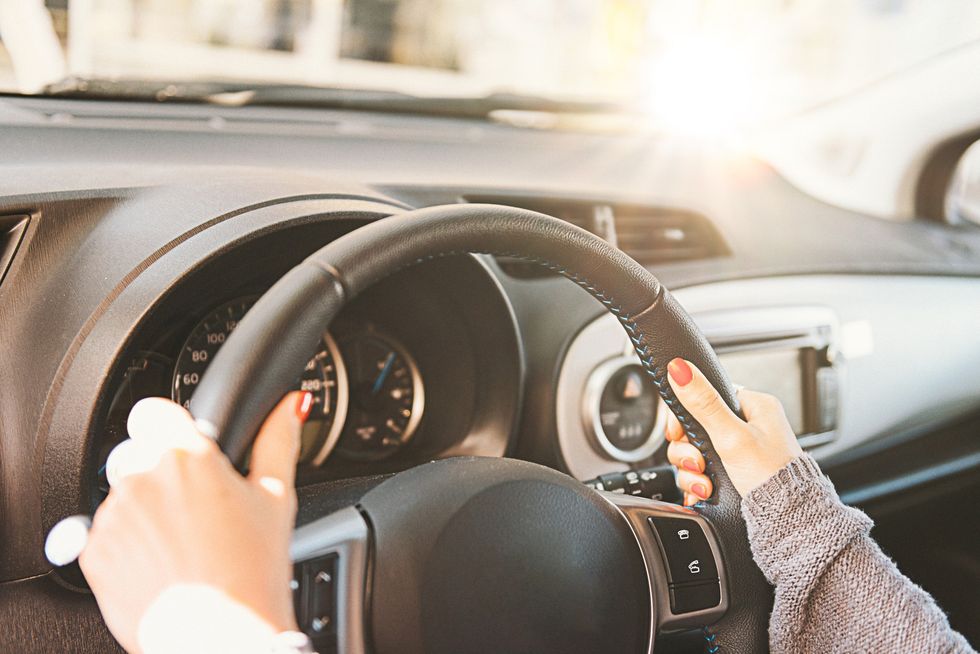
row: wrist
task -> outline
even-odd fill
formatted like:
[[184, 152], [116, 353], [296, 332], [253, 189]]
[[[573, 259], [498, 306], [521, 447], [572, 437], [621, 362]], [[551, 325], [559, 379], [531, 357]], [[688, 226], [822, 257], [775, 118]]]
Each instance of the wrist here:
[[815, 460], [809, 455], [802, 453], [791, 458], [765, 478], [757, 481], [756, 485], [745, 494], [743, 506], [755, 520], [763, 521], [771, 517], [795, 511], [798, 504], [804, 503], [809, 496], [831, 494], [836, 498], [836, 492], [830, 482], [823, 474]]
[[[808, 454], [801, 454], [745, 496], [741, 506], [754, 559], [771, 583], [777, 584], [785, 578], [818, 575], [829, 561], [854, 538], [870, 530], [872, 522], [865, 514], [842, 503], [829, 479], [824, 476], [815, 461]], [[811, 559], [807, 561], [798, 561], [802, 551]]]
[[272, 639], [270, 651], [271, 654], [315, 654], [312, 642], [306, 634], [295, 630], [289, 630], [276, 634]]
[[138, 642], [143, 654], [204, 653], [232, 651], [244, 654], [268, 654], [276, 651], [282, 633], [298, 631], [295, 621], [290, 619], [269, 620], [217, 588], [198, 584], [182, 584], [172, 586], [159, 595], [145, 612], [139, 623]]

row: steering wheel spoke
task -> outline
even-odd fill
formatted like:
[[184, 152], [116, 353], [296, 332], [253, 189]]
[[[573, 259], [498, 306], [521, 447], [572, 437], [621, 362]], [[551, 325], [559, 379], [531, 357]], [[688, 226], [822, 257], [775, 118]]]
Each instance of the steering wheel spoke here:
[[717, 536], [708, 521], [693, 510], [667, 503], [634, 496], [599, 491], [601, 496], [616, 507], [630, 525], [641, 551], [646, 569], [657, 631], [666, 631], [710, 625], [718, 621], [727, 611], [729, 600], [726, 575]]
[[369, 527], [360, 512], [354, 507], [348, 507], [318, 519], [297, 529], [294, 533], [289, 552], [294, 565], [294, 577], [291, 583], [299, 627], [312, 638], [319, 651], [333, 651], [361, 654], [365, 652], [364, 617], [369, 545]]

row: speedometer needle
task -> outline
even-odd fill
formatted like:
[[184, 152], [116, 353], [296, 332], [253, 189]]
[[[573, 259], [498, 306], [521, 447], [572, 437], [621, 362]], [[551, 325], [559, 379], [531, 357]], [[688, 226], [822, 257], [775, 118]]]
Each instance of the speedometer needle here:
[[376, 395], [382, 387], [390, 371], [392, 365], [396, 356], [394, 351], [389, 353], [389, 354], [382, 369], [379, 374], [374, 383], [371, 391], [372, 395]]

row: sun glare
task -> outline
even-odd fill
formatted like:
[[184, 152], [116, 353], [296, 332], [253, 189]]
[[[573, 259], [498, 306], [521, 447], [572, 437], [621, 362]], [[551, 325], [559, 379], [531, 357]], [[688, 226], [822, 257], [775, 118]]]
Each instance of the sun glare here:
[[658, 126], [668, 131], [686, 136], [714, 139], [733, 135], [752, 124], [758, 118], [760, 95], [759, 80], [747, 54], [732, 44], [705, 37], [696, 37], [676, 41], [659, 56], [651, 72], [649, 109]]

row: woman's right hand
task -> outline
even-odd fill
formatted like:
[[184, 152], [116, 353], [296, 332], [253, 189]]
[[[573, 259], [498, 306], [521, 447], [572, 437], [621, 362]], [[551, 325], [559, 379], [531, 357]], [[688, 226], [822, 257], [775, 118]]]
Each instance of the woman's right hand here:
[[296, 510], [294, 480], [302, 426], [309, 414], [312, 398], [309, 393], [292, 392], [270, 413], [255, 439], [247, 477], [236, 471], [214, 441], [200, 432], [192, 416], [184, 407], [163, 398], [144, 398], [132, 408], [127, 425], [131, 438], [115, 450], [106, 467], [112, 489], [94, 516], [88, 542], [78, 561], [111, 633], [128, 652], [271, 652], [276, 633], [297, 630], [289, 582], [293, 568], [288, 551]]
[[[667, 366], [670, 383], [678, 399], [695, 419], [704, 427], [734, 486], [743, 497], [803, 453], [778, 399], [770, 395], [743, 389], [737, 393], [746, 421], [736, 416], [696, 366], [678, 357]], [[705, 472], [705, 460], [700, 451], [691, 443], [674, 415], [669, 413], [666, 437], [669, 442], [667, 454], [670, 462], [678, 468], [677, 484], [685, 494], [685, 506], [710, 497], [713, 491], [712, 482]]]

